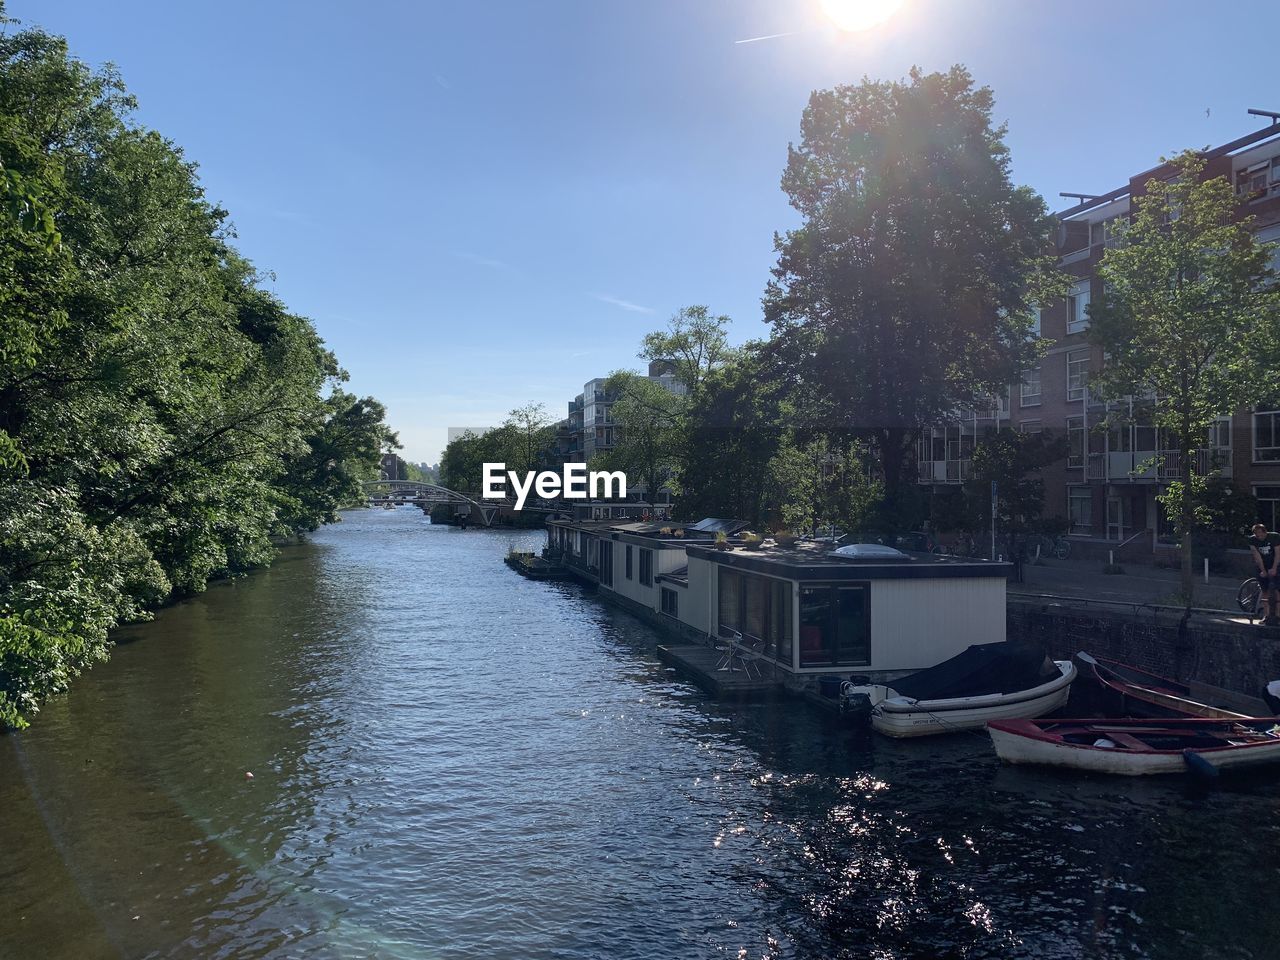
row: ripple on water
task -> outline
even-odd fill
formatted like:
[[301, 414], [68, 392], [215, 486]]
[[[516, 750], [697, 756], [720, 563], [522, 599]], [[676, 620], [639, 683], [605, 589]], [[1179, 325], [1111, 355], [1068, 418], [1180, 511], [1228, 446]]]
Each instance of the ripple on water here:
[[795, 703], [723, 705], [710, 701], [657, 661], [652, 630], [570, 585], [522, 581], [499, 562], [510, 544], [536, 548], [542, 534], [434, 529], [412, 511], [360, 512], [286, 553], [275, 567], [166, 611], [44, 712], [32, 732], [0, 739], [0, 879], [0, 956], [81, 957], [1029, 957], [1273, 957], [1277, 931], [1269, 895], [1280, 838], [1274, 782], [1248, 782], [1205, 797], [1175, 784], [1131, 784], [997, 768], [985, 739], [967, 735], [925, 743], [893, 743], [853, 733]]

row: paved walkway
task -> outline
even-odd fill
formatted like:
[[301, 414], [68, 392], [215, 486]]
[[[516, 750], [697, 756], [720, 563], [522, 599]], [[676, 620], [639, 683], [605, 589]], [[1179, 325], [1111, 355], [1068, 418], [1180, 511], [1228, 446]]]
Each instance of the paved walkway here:
[[[1009, 582], [1009, 594], [1050, 594], [1066, 597], [1178, 606], [1179, 572], [1147, 565], [1125, 564], [1125, 574], [1104, 575], [1099, 564], [1091, 562], [1045, 560], [1042, 566], [1023, 565], [1024, 583]], [[1218, 609], [1239, 613], [1235, 597], [1243, 578], [1210, 576], [1208, 585], [1202, 575], [1195, 577], [1195, 607]]]

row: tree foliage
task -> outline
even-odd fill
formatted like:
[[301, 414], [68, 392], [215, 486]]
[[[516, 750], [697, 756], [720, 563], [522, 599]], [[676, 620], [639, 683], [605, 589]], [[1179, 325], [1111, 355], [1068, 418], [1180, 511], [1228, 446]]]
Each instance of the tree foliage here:
[[79, 670], [105, 655], [110, 629], [171, 597], [203, 589], [207, 581], [270, 561], [274, 539], [316, 528], [356, 493], [390, 435], [380, 405], [341, 390], [345, 375], [312, 326], [258, 286], [258, 273], [232, 249], [223, 211], [206, 201], [192, 165], [172, 142], [131, 122], [132, 99], [113, 70], [94, 71], [68, 54], [65, 41], [37, 30], [15, 29], [0, 10], [0, 195], [0, 696], [0, 725], [21, 726], [42, 698], [62, 689]]
[[728, 342], [729, 317], [725, 315], [713, 316], [706, 305], [695, 305], [683, 308], [671, 317], [665, 330], [652, 332], [644, 337], [639, 357], [647, 361], [668, 360], [674, 362], [676, 378], [691, 391], [696, 392], [707, 375], [733, 358], [735, 352]]
[[805, 387], [806, 403], [796, 408], [813, 430], [866, 440], [877, 454], [890, 507], [915, 486], [904, 468], [918, 429], [945, 419], [1015, 380], [1039, 353], [1031, 328], [1033, 303], [1047, 302], [1062, 285], [1051, 256], [1052, 224], [1042, 200], [1030, 190], [1012, 185], [1003, 127], [992, 125], [992, 91], [976, 87], [967, 71], [958, 66], [945, 73], [924, 74], [914, 70], [904, 82], [869, 82], [814, 92], [803, 115], [801, 144], [791, 147], [782, 186], [804, 223], [775, 240], [778, 259], [763, 302], [790, 384]]
[[687, 408], [687, 399], [673, 393], [647, 377], [626, 371], [617, 371], [606, 380], [606, 391], [617, 398], [610, 409], [617, 428], [615, 447], [592, 458], [591, 469], [620, 470], [626, 473], [631, 484], [641, 483], [651, 503], [663, 487], [674, 487], [678, 464], [676, 448], [679, 426]]
[[1280, 362], [1280, 284], [1269, 264], [1274, 248], [1257, 240], [1250, 217], [1239, 217], [1239, 201], [1226, 177], [1204, 178], [1204, 160], [1190, 150], [1173, 159], [1169, 179], [1152, 178], [1135, 201], [1130, 221], [1117, 223], [1116, 241], [1098, 268], [1104, 282], [1104, 296], [1090, 307], [1090, 338], [1106, 350], [1106, 364], [1094, 381], [1106, 397], [1153, 396], [1152, 418], [1165, 437], [1165, 448], [1178, 451], [1177, 479], [1162, 499], [1182, 542], [1182, 591], [1189, 604], [1192, 590], [1192, 537], [1204, 523], [1208, 472], [1199, 470], [1195, 450], [1206, 446], [1209, 428], [1218, 417], [1230, 415], [1241, 407], [1277, 398], [1271, 374]]

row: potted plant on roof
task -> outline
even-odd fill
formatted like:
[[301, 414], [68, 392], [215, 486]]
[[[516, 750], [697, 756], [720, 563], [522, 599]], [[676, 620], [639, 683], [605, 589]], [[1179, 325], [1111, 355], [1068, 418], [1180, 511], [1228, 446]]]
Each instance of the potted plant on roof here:
[[791, 530], [784, 529], [774, 533], [774, 539], [778, 546], [785, 548], [791, 548], [797, 543], [798, 537]]
[[718, 550], [726, 551], [731, 549], [726, 532], [722, 531], [716, 531], [714, 538], [714, 548]]
[[741, 536], [742, 542], [745, 549], [754, 551], [762, 548], [765, 539], [760, 535], [754, 532], [746, 531]]

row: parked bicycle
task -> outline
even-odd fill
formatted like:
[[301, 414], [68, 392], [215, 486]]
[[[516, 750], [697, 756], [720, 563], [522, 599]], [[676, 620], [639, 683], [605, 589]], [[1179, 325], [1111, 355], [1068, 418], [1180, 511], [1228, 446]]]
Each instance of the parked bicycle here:
[[1250, 577], [1243, 582], [1238, 591], [1236, 600], [1240, 609], [1252, 618], [1257, 618], [1261, 616], [1262, 600], [1262, 592], [1261, 585], [1257, 577]]
[[1071, 552], [1071, 543], [1065, 536], [1052, 537], [1038, 533], [1028, 538], [1027, 544], [1028, 556], [1035, 557], [1037, 546], [1041, 557], [1046, 557], [1050, 556], [1060, 560], [1066, 560]]

